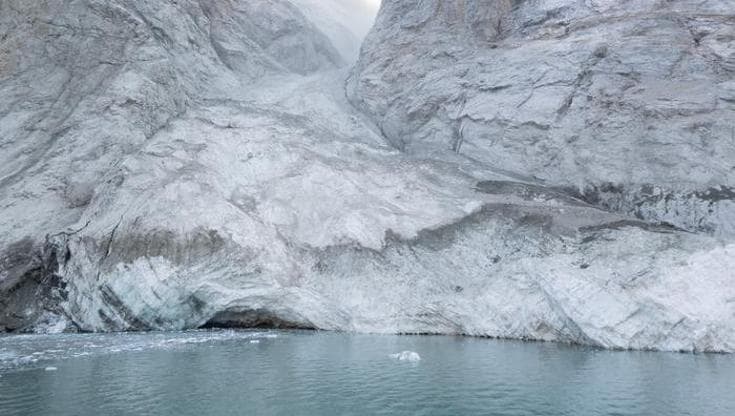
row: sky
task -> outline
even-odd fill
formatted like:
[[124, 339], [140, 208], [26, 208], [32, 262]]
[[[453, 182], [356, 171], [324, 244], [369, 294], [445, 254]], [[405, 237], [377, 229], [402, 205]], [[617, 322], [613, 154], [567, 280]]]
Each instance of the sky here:
[[381, 3], [381, 0], [362, 0], [368, 7], [376, 10], [377, 9], [378, 9]]
[[323, 33], [327, 35], [338, 50], [348, 61], [356, 60], [364, 37], [372, 26], [382, 0], [289, 0], [301, 8], [307, 16]]
[[372, 24], [380, 6], [382, 0], [345, 0], [345, 3], [349, 5], [351, 4], [359, 10], [352, 11], [352, 19], [356, 19], [351, 22], [346, 22], [348, 25], [353, 24], [357, 24], [356, 30], [363, 35]]

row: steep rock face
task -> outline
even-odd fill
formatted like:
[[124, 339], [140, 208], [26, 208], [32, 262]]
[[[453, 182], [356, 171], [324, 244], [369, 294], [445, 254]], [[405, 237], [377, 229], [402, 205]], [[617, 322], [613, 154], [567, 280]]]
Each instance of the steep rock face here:
[[668, 222], [684, 229], [735, 236], [735, 106], [733, 99], [735, 72], [735, 8], [729, 0], [617, 1], [609, 0], [431, 1], [385, 1], [374, 31], [370, 34], [348, 88], [351, 101], [370, 114], [394, 146], [413, 154], [433, 154], [442, 159], [449, 150], [540, 185], [571, 188], [590, 203], [648, 220]]
[[[264, 325], [394, 333], [448, 333], [574, 342], [605, 347], [695, 351], [735, 351], [735, 246], [705, 233], [688, 233], [655, 221], [642, 221], [564, 186], [549, 186], [494, 162], [449, 151], [425, 152], [388, 144], [366, 115], [348, 104], [343, 86], [347, 73], [334, 46], [337, 21], [318, 26], [313, 2], [307, 0], [132, 2], [67, 1], [61, 2], [1, 2], [0, 82], [3, 173], [0, 192], [0, 329], [32, 331], [84, 330], [101, 331]], [[503, 25], [494, 24], [524, 2], [508, 2], [501, 11], [466, 1], [465, 15], [478, 20], [465, 29], [478, 39], [498, 37]], [[390, 14], [413, 2], [385, 3], [378, 26], [363, 49], [362, 68]], [[406, 24], [425, 25], [445, 11], [418, 20], [407, 12]], [[459, 15], [446, 15], [438, 26], [455, 25]], [[416, 40], [398, 30], [395, 42]], [[437, 46], [451, 43], [449, 38], [436, 38]], [[711, 196], [726, 200], [726, 189]], [[377, 99], [368, 90], [364, 102]]]

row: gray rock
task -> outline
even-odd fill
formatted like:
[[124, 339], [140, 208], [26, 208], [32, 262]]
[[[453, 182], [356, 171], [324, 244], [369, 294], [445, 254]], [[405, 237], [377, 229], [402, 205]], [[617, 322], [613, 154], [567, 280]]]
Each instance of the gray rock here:
[[705, 196], [735, 186], [735, 107], [729, 98], [735, 55], [735, 11], [730, 1], [670, 1], [556, 0], [429, 2], [386, 1], [374, 31], [369, 35], [347, 91], [352, 102], [369, 114], [394, 146], [409, 153], [446, 159], [449, 150], [488, 166], [533, 179], [541, 185], [571, 188], [600, 206], [653, 221], [666, 221], [685, 229], [729, 236], [735, 235], [735, 208], [732, 197], [711, 199]]

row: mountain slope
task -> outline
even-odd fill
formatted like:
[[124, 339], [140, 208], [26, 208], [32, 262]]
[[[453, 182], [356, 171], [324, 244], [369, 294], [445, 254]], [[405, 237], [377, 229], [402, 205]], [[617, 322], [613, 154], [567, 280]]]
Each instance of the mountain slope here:
[[503, 169], [541, 185], [569, 188], [590, 203], [647, 220], [668, 222], [684, 229], [732, 237], [735, 233], [735, 103], [735, 41], [734, 9], [730, 1], [646, 1], [580, 0], [477, 1], [445, 2], [434, 0], [421, 2], [387, 1], [365, 47], [348, 89], [352, 102], [371, 115], [393, 145], [413, 154], [437, 154], [450, 150], [481, 163]]

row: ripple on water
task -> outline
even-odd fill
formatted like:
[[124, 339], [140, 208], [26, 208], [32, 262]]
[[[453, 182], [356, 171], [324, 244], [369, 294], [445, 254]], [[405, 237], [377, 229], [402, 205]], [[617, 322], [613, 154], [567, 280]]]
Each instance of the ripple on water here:
[[4, 345], [0, 350], [0, 370], [41, 367], [43, 363], [80, 357], [100, 355], [182, 348], [188, 345], [243, 340], [275, 339], [279, 335], [268, 331], [236, 331], [232, 330], [214, 331], [201, 330], [165, 333], [86, 334], [26, 335], [0, 336], [0, 341]]

